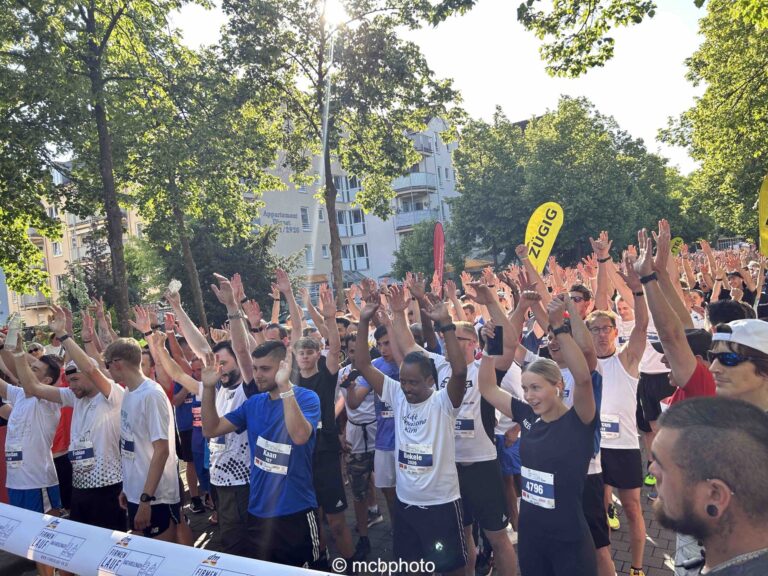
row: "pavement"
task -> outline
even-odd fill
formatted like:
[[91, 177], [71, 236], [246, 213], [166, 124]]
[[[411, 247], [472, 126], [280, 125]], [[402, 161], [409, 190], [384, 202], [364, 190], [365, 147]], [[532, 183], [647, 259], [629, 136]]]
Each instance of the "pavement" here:
[[[646, 576], [673, 576], [674, 568], [675, 535], [660, 526], [653, 516], [650, 503], [646, 497], [647, 489], [642, 490], [642, 503], [647, 532], [644, 562]], [[378, 558], [384, 561], [392, 561], [392, 548], [391, 525], [383, 495], [378, 493], [379, 507], [385, 518], [384, 522], [374, 526], [369, 531], [372, 551], [367, 560], [375, 562]], [[618, 576], [628, 575], [630, 566], [630, 541], [626, 516], [622, 513], [620, 504], [617, 504], [620, 513], [621, 529], [612, 533], [612, 553]], [[191, 525], [195, 538], [195, 546], [206, 549], [217, 550], [219, 546], [218, 528], [208, 523], [210, 513], [190, 514]], [[34, 563], [0, 550], [0, 576], [34, 576], [36, 572]], [[352, 495], [348, 489], [348, 500], [350, 504], [346, 513], [348, 524], [353, 531], [353, 539], [356, 544], [357, 536], [354, 531], [355, 521], [351, 503]], [[329, 529], [326, 524], [325, 529], [326, 538], [331, 549], [331, 557], [335, 557]]]

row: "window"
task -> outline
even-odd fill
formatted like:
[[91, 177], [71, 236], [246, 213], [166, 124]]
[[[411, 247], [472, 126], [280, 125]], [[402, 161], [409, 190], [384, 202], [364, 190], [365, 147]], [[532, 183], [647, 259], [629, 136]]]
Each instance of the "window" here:
[[53, 242], [52, 247], [53, 255], [56, 256], [61, 256], [63, 252], [62, 251], [62, 246], [60, 242]]
[[449, 168], [447, 167], [444, 168], [445, 172], [445, 180], [447, 181], [449, 178]]
[[56, 275], [55, 277], [56, 287], [59, 292], [63, 291], [65, 288], [65, 282], [64, 284], [65, 275]]
[[368, 259], [368, 252], [366, 243], [359, 244], [353, 245], [353, 249], [355, 258], [355, 270], [366, 270], [369, 268]]
[[300, 193], [307, 194], [308, 192], [308, 186], [304, 184], [300, 186], [299, 185], [298, 192]]
[[326, 221], [325, 220], [325, 215], [323, 207], [318, 207], [318, 220], [322, 222]]
[[301, 215], [302, 230], [306, 231], [310, 231], [311, 229], [309, 214], [309, 209], [306, 207], [301, 207], [300, 209]]
[[47, 213], [50, 218], [58, 218], [58, 210], [56, 206], [49, 206], [47, 209]]
[[321, 251], [323, 259], [328, 259], [329, 257], [329, 249], [327, 244], [323, 244], [321, 247]]
[[76, 251], [78, 247], [78, 242], [77, 235], [74, 235], [74, 233], [71, 239], [71, 246], [73, 251]]
[[441, 167], [438, 166], [436, 171], [437, 173], [438, 181], [438, 185], [442, 187], [442, 172]]
[[305, 247], [305, 263], [307, 268], [314, 268], [314, 260], [313, 256], [312, 245], [308, 244]]

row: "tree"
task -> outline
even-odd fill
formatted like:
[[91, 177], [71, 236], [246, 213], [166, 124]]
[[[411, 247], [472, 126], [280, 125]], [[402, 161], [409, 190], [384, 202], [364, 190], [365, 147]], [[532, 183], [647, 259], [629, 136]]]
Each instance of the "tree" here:
[[156, 247], [179, 245], [184, 261], [183, 283], [188, 287], [200, 324], [207, 327], [203, 295], [191, 241], [190, 220], [205, 216], [210, 231], [226, 243], [228, 238], [245, 239], [251, 232], [257, 204], [244, 197], [257, 198], [263, 189], [277, 189], [282, 186], [278, 178], [268, 175], [265, 168], [275, 166], [280, 138], [280, 109], [272, 91], [240, 78], [230, 70], [218, 50], [208, 49], [195, 52], [173, 44], [162, 54], [154, 55], [157, 74], [152, 83], [160, 89], [148, 113], [147, 126], [136, 143], [129, 164], [134, 196], [147, 223], [146, 233]]
[[428, 279], [434, 273], [434, 234], [435, 220], [419, 222], [414, 226], [412, 231], [401, 239], [399, 248], [394, 253], [393, 273], [394, 277], [401, 280], [405, 278], [406, 272], [423, 273]]
[[147, 240], [134, 237], [125, 242], [125, 255], [127, 274], [129, 285], [129, 296], [131, 304], [137, 304], [158, 301], [162, 296], [169, 279], [164, 268], [164, 263], [157, 251]]
[[453, 217], [450, 228], [450, 254], [462, 254], [460, 272], [463, 267], [463, 256], [474, 252], [478, 249], [488, 251], [498, 265], [504, 252], [510, 258], [514, 253], [514, 248], [521, 240], [519, 232], [524, 229], [529, 214], [519, 208], [517, 199], [525, 182], [523, 166], [524, 143], [522, 126], [509, 121], [498, 106], [491, 124], [477, 120], [469, 121], [461, 132], [461, 144], [454, 154], [454, 163], [456, 168], [458, 197], [449, 200]]
[[696, 192], [696, 200], [703, 213], [711, 214], [719, 225], [726, 230], [753, 238], [758, 238], [758, 224], [754, 207], [762, 180], [768, 172], [768, 93], [765, 86], [765, 76], [768, 65], [768, 35], [742, 20], [732, 18], [734, 4], [725, 0], [713, 0], [708, 3], [708, 15], [700, 21], [704, 41], [688, 62], [688, 79], [696, 85], [706, 84], [706, 90], [693, 107], [685, 112], [662, 133], [666, 141], [688, 147], [691, 156], [701, 162], [701, 167], [693, 176], [691, 183]]
[[[213, 274], [217, 273], [229, 276], [240, 272], [247, 297], [258, 300], [267, 319], [271, 310], [272, 300], [270, 294], [275, 269], [281, 267], [290, 273], [296, 269], [303, 255], [300, 253], [287, 258], [276, 256], [272, 252], [278, 233], [277, 228], [270, 226], [261, 226], [245, 238], [236, 236], [228, 242], [222, 242], [216, 229], [217, 223], [203, 219], [190, 222], [190, 235], [191, 249], [195, 253], [200, 284], [205, 287], [203, 294], [208, 319], [211, 326], [221, 326], [226, 320], [226, 310], [222, 307], [209, 287], [214, 281]], [[176, 245], [160, 252], [168, 278], [184, 278], [185, 266], [180, 247]], [[191, 302], [192, 294], [187, 283], [183, 282], [180, 292], [183, 301]], [[190, 315], [196, 322], [200, 321], [194, 310], [190, 310]]]
[[[20, 94], [29, 125], [41, 130], [44, 135], [38, 142], [38, 154], [50, 156], [45, 147], [55, 146], [58, 153], [70, 153], [75, 160], [71, 176], [76, 184], [66, 199], [66, 210], [83, 215], [92, 214], [97, 201], [105, 214], [120, 333], [128, 334], [128, 295], [122, 238], [122, 215], [120, 205], [122, 189], [127, 183], [123, 176], [123, 167], [130, 139], [134, 137], [132, 130], [122, 129], [123, 138], [116, 138], [115, 123], [132, 124], [138, 117], [137, 112], [153, 95], [147, 72], [153, 61], [151, 54], [164, 50], [172, 38], [167, 31], [167, 15], [183, 4], [183, 0], [141, 0], [128, 3], [121, 0], [92, 0], [88, 2], [37, 0], [33, 2], [5, 2], [2, 11], [10, 35], [3, 45], [4, 67], [19, 70], [24, 77], [25, 92]], [[112, 111], [116, 102], [134, 102], [134, 114], [118, 118]]]
[[[423, 130], [431, 117], [439, 116], [451, 122], [458, 116], [457, 110], [447, 107], [459, 98], [449, 82], [436, 80], [417, 46], [398, 37], [397, 32], [400, 26], [420, 26], [426, 13], [423, 5], [405, 0], [350, 0], [343, 2], [348, 16], [346, 22], [335, 27], [326, 16], [327, 0], [226, 0], [222, 7], [229, 17], [226, 42], [232, 59], [240, 65], [245, 76], [274, 87], [280, 92], [287, 117], [285, 141], [286, 161], [299, 173], [307, 173], [313, 155], [320, 153], [320, 171], [324, 176], [320, 190], [328, 215], [334, 285], [339, 302], [343, 301], [343, 276], [332, 167], [336, 162], [340, 168], [362, 180], [362, 190], [355, 201], [366, 211], [385, 218], [391, 213], [392, 179], [405, 173], [420, 158], [407, 134]], [[327, 122], [323, 123], [326, 95], [329, 99]]]

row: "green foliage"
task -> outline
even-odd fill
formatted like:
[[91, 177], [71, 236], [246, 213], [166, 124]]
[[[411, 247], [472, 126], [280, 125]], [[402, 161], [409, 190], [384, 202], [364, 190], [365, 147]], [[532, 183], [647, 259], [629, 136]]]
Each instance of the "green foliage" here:
[[691, 185], [695, 191], [697, 209], [712, 216], [720, 228], [729, 233], [737, 233], [753, 238], [757, 237], [758, 224], [754, 207], [762, 180], [768, 171], [768, 87], [764, 81], [768, 64], [768, 35], [743, 19], [733, 18], [733, 9], [746, 4], [757, 6], [757, 2], [734, 3], [727, 0], [713, 0], [707, 5], [708, 15], [700, 22], [704, 41], [688, 62], [688, 79], [696, 85], [704, 84], [707, 89], [695, 105], [661, 133], [668, 142], [687, 146], [692, 157], [701, 162], [701, 168], [692, 176]]
[[[241, 273], [247, 297], [256, 299], [260, 304], [267, 319], [271, 311], [272, 300], [269, 296], [275, 268], [281, 267], [290, 273], [298, 268], [299, 263], [304, 255], [300, 253], [287, 258], [275, 256], [272, 252], [278, 233], [276, 227], [262, 226], [254, 230], [254, 233], [244, 238], [236, 236], [226, 241], [221, 241], [221, 235], [216, 233], [216, 224], [203, 220], [191, 222], [191, 246], [194, 253], [207, 316], [211, 326], [219, 326], [226, 321], [226, 310], [218, 301], [209, 287], [214, 281], [213, 274], [218, 273], [229, 277], [237, 272]], [[188, 282], [184, 281], [186, 273], [180, 247], [176, 245], [159, 253], [164, 266], [166, 276], [164, 280], [166, 284], [172, 277], [183, 281], [180, 293], [183, 302], [190, 303], [193, 298]], [[195, 321], [199, 321], [193, 309], [187, 309], [188, 313]]]
[[564, 209], [565, 219], [553, 252], [565, 263], [571, 263], [592, 252], [588, 238], [608, 229], [617, 250], [635, 241], [638, 227], [651, 227], [662, 217], [670, 219], [673, 229], [687, 235], [702, 235], [708, 228], [708, 221], [691, 202], [690, 182], [666, 165], [666, 160], [648, 152], [643, 143], [622, 131], [613, 119], [599, 114], [587, 100], [562, 97], [558, 108], [528, 122], [513, 124], [497, 109], [492, 125], [477, 121], [469, 123], [455, 157], [459, 198], [451, 201], [453, 221], [449, 231], [449, 254], [479, 252], [495, 257], [499, 265], [514, 261], [514, 247], [524, 242], [526, 223], [537, 206], [548, 201], [558, 202]]
[[133, 237], [128, 240], [125, 245], [125, 255], [127, 274], [129, 285], [129, 296], [131, 303], [137, 304], [157, 301], [162, 297], [163, 291], [168, 281], [164, 267], [164, 262], [152, 245], [146, 240]]
[[399, 249], [394, 252], [393, 276], [401, 280], [405, 278], [406, 272], [422, 273], [429, 279], [434, 271], [434, 233], [435, 221], [424, 221], [415, 225], [410, 233], [401, 239]]
[[76, 264], [70, 264], [68, 267], [68, 274], [63, 276], [62, 284], [62, 288], [59, 293], [59, 298], [58, 305], [68, 307], [74, 312], [78, 312], [87, 309], [90, 303], [90, 298], [86, 281], [85, 273], [82, 267]]

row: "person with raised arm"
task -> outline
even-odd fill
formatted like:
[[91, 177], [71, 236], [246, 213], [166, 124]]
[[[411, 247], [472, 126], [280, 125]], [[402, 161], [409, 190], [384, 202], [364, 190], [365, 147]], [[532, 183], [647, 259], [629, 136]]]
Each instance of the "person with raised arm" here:
[[320, 555], [316, 497], [313, 484], [312, 463], [317, 427], [320, 420], [320, 400], [315, 392], [292, 384], [290, 378], [293, 355], [281, 342], [271, 341], [257, 347], [251, 354], [254, 379], [259, 391], [234, 410], [221, 417], [217, 409], [216, 388], [222, 372], [212, 353], [206, 357], [206, 367], [203, 372], [203, 397], [202, 404], [203, 432], [207, 438], [217, 438], [237, 432], [247, 432], [251, 458], [247, 529], [248, 544], [245, 554], [252, 558], [295, 566], [317, 561]]
[[582, 497], [590, 460], [594, 452], [595, 430], [598, 421], [591, 374], [586, 359], [571, 335], [571, 328], [565, 321], [566, 302], [556, 298], [548, 304], [548, 314], [551, 333], [574, 380], [572, 409], [563, 402], [564, 384], [560, 368], [553, 360], [540, 359], [530, 364], [522, 376], [523, 401], [497, 386], [493, 358], [484, 353], [478, 380], [482, 396], [501, 412], [514, 419], [521, 427], [521, 443], [522, 501], [520, 513], [518, 551], [522, 576], [535, 576], [540, 574], [569, 575], [594, 575], [597, 571], [594, 544], [582, 508]]
[[[434, 571], [457, 576], [464, 573], [467, 557], [467, 547], [463, 527], [463, 513], [456, 465], [454, 436], [456, 421], [465, 393], [467, 369], [465, 359], [446, 305], [433, 296], [428, 301], [429, 307], [426, 311], [431, 321], [438, 321], [443, 333], [452, 373], [446, 386], [436, 390], [437, 376], [432, 360], [422, 352], [413, 351], [406, 354], [400, 368], [400, 382], [395, 381], [372, 366], [369, 348], [363, 344], [356, 347], [355, 365], [381, 399], [393, 408], [395, 426], [395, 449], [397, 453], [397, 472], [393, 556], [408, 562], [421, 560], [434, 563]], [[367, 342], [370, 322], [380, 305], [379, 293], [368, 294], [360, 316], [357, 339], [361, 343]]]

